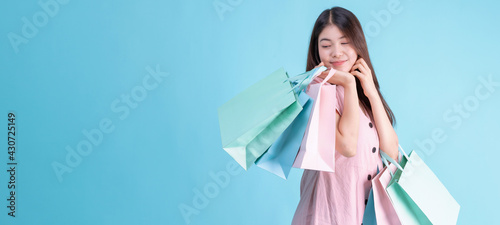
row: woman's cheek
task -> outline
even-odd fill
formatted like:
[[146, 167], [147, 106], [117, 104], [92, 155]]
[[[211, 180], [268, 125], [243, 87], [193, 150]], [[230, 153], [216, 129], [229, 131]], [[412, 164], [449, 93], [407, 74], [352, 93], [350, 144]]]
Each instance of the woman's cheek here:
[[354, 65], [354, 62], [349, 62], [350, 64], [348, 66], [348, 72], [350, 72], [350, 71]]
[[321, 61], [325, 62], [323, 61], [325, 61], [325, 57], [323, 56], [325, 56], [324, 52], [321, 52], [319, 53]]

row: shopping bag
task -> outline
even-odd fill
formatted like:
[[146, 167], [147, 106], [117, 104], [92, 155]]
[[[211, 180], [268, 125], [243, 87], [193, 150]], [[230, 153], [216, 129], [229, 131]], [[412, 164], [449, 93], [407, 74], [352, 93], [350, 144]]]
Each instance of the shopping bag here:
[[299, 101], [303, 108], [303, 109], [291, 124], [278, 138], [264, 154], [260, 157], [259, 157], [255, 163], [256, 165], [285, 179], [287, 178], [297, 154], [304, 134], [313, 104], [313, 100], [303, 91], [299, 95]]
[[[414, 224], [428, 224], [441, 225], [456, 224], [458, 217], [460, 206], [431, 170], [418, 155], [414, 150], [408, 156], [400, 146], [400, 148], [404, 155], [400, 163], [401, 169], [398, 169], [392, 178], [386, 189], [391, 201], [400, 220], [403, 225]], [[385, 153], [381, 152], [381, 156], [392, 163], [398, 164]]]
[[[363, 216], [362, 224], [365, 225], [377, 225], [377, 217], [374, 204], [374, 194], [373, 185], [372, 188], [370, 190], [368, 199]], [[379, 173], [379, 169], [377, 166], [377, 176]], [[385, 223], [380, 223], [383, 224]]]
[[297, 156], [292, 167], [307, 169], [334, 172], [335, 170], [335, 137], [336, 127], [335, 120], [336, 86], [326, 82], [335, 74], [336, 70], [331, 69], [327, 77], [322, 82], [309, 85], [309, 89], [306, 93], [314, 99], [313, 107], [303, 139]]
[[382, 160], [384, 163], [385, 167], [375, 176], [371, 179], [372, 184], [374, 203], [374, 209], [377, 223], [380, 224], [401, 225], [400, 221], [386, 191], [386, 187], [387, 187], [394, 173], [397, 169], [398, 164], [389, 164], [383, 157]]
[[292, 86], [288, 76], [284, 69], [281, 68], [251, 86], [218, 108], [219, 122], [223, 149], [232, 157], [246, 170], [254, 163], [257, 158], [261, 156], [292, 122], [302, 109], [300, 104], [297, 99], [298, 97]]
[[294, 85], [293, 90], [297, 93], [304, 91], [306, 87], [310, 84], [315, 77], [320, 74], [327, 69], [325, 66], [321, 66], [313, 69], [309, 71], [307, 71], [301, 74], [290, 77], [288, 80], [289, 81]]

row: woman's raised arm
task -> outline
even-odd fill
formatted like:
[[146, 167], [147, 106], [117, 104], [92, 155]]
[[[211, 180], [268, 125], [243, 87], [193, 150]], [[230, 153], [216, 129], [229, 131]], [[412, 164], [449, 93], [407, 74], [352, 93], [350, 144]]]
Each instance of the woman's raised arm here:
[[[343, 86], [344, 90], [344, 103], [342, 115], [336, 112], [336, 132], [335, 149], [342, 155], [346, 157], [351, 157], [356, 156], [359, 130], [359, 102], [356, 87], [355, 79], [353, 75], [349, 73], [341, 71], [336, 71], [334, 75], [327, 82], [337, 85]], [[325, 78], [329, 71], [327, 70], [317, 77]]]

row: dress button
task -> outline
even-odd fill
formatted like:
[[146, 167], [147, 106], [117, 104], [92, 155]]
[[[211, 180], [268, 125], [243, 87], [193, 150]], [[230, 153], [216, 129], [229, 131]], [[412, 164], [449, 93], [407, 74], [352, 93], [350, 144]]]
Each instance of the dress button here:
[[373, 147], [372, 149], [372, 153], [375, 153], [376, 151], [376, 147]]
[[368, 180], [371, 180], [372, 176], [371, 178], [371, 174], [368, 175]]
[[370, 121], [369, 123], [369, 127], [372, 128], [373, 126], [373, 125]]

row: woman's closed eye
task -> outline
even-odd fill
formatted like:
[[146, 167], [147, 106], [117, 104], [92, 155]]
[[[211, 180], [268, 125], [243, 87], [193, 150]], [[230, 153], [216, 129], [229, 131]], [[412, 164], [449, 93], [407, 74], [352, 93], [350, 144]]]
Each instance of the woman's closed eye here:
[[[320, 47], [325, 48], [329, 48], [332, 46], [330, 45], [323, 45]], [[350, 43], [348, 42], [345, 42], [341, 43], [341, 45], [347, 45]]]

